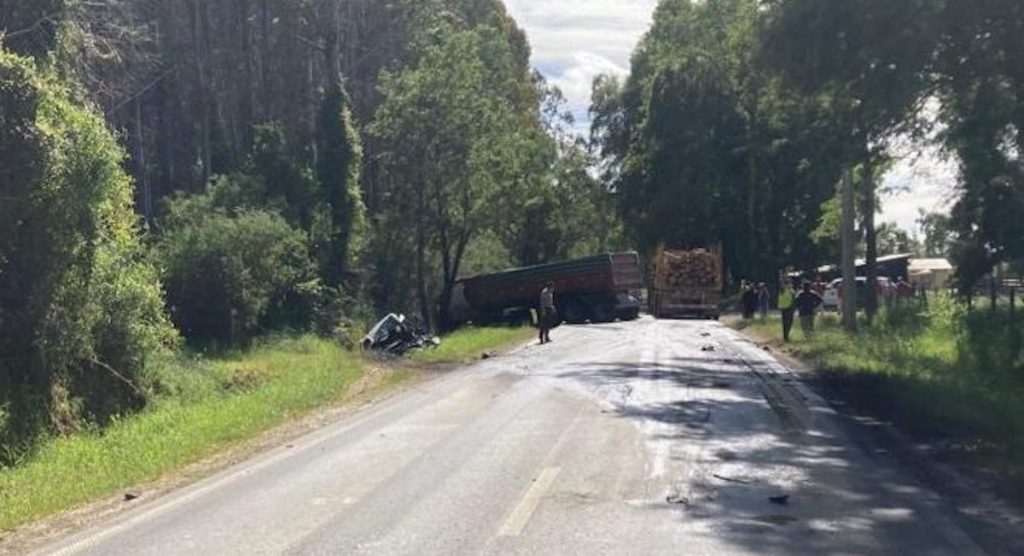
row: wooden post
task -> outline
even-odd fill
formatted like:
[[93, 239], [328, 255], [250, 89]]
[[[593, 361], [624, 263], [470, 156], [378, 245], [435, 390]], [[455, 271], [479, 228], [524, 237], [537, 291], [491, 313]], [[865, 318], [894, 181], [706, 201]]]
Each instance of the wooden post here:
[[1009, 292], [1009, 298], [1010, 314], [1012, 318], [1015, 314], [1016, 292], [1016, 286], [1011, 286]]

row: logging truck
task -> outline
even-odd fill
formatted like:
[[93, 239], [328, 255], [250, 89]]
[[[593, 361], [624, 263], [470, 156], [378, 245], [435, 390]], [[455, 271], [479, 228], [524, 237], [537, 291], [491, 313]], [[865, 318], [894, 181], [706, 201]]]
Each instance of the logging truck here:
[[449, 314], [458, 322], [492, 322], [516, 317], [538, 307], [540, 294], [547, 283], [554, 283], [556, 309], [561, 319], [570, 324], [611, 322], [617, 319], [630, 320], [638, 318], [641, 304], [633, 294], [643, 288], [642, 272], [637, 252], [600, 255], [578, 260], [540, 265], [462, 279], [456, 283]]
[[670, 250], [662, 246], [657, 249], [652, 257], [649, 290], [650, 313], [657, 318], [680, 318], [685, 317], [708, 318], [717, 320], [720, 316], [720, 304], [724, 278], [722, 257], [720, 248], [688, 250]]

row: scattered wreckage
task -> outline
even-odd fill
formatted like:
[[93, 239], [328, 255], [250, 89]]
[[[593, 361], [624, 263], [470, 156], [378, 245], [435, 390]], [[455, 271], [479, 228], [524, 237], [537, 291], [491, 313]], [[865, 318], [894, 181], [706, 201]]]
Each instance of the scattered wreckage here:
[[413, 350], [439, 346], [441, 342], [439, 338], [407, 322], [406, 316], [392, 313], [388, 315], [374, 326], [361, 341], [362, 350], [390, 355], [401, 356]]

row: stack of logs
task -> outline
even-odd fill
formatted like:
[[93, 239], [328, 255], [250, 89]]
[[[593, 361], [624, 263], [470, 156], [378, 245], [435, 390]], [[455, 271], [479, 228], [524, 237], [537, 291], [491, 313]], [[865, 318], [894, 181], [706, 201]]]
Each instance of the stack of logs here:
[[722, 272], [721, 258], [716, 254], [707, 250], [700, 249], [691, 251], [661, 250], [656, 256], [654, 263], [655, 281], [656, 287], [667, 289], [720, 287]]

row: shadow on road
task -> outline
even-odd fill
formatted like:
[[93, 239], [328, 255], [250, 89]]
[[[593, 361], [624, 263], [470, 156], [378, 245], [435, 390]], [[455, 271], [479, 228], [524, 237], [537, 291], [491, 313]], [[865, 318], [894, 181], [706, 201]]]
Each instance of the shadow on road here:
[[938, 496], [920, 488], [915, 481], [897, 471], [887, 455], [858, 448], [832, 421], [834, 417], [811, 410], [810, 422], [797, 430], [787, 424], [785, 416], [766, 397], [765, 384], [757, 375], [771, 372], [770, 364], [717, 355], [706, 357], [681, 357], [659, 362], [618, 362], [582, 365], [559, 376], [564, 379], [577, 381], [607, 400], [618, 417], [633, 420], [644, 433], [649, 446], [660, 444], [669, 454], [671, 483], [677, 485], [649, 507], [657, 511], [668, 511], [708, 537], [735, 545], [739, 551], [762, 554], [861, 554], [872, 553], [963, 554], [974, 549], [970, 540], [945, 517], [949, 513]]

